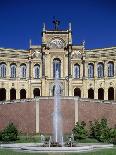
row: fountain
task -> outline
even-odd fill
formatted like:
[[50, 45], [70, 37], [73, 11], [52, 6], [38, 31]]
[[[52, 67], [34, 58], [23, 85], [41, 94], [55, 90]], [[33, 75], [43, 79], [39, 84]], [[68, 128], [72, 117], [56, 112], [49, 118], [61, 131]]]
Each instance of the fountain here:
[[[52, 115], [53, 119], [53, 133], [52, 137], [50, 136], [49, 140], [46, 145], [45, 140], [45, 136], [43, 135], [41, 135], [41, 142], [43, 143], [39, 143], [33, 144], [35, 143], [23, 144], [2, 144], [1, 143], [0, 148], [8, 148], [16, 150], [20, 151], [18, 150], [29, 152], [64, 152], [85, 152], [94, 150], [99, 149], [97, 150], [104, 148], [112, 148], [113, 146], [113, 144], [88, 144], [82, 145], [84, 144], [79, 144], [74, 146], [73, 144], [74, 140], [74, 135], [72, 134], [68, 141], [67, 146], [63, 141], [62, 123], [61, 105], [61, 100], [60, 96], [61, 92], [59, 78], [59, 73], [57, 69], [55, 79], [54, 101], [54, 110]], [[63, 147], [58, 147], [61, 146]], [[53, 147], [54, 146], [56, 147]]]
[[54, 143], [63, 144], [63, 140], [62, 125], [62, 120], [61, 107], [60, 92], [61, 94], [60, 90], [61, 92], [59, 78], [59, 73], [57, 69], [56, 73], [55, 78], [55, 82], [54, 97], [54, 105], [53, 120], [53, 141]]

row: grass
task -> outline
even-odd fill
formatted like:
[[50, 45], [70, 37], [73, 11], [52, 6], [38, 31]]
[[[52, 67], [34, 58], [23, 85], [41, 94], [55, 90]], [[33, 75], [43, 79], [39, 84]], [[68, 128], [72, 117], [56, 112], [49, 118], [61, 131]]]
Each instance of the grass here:
[[19, 136], [18, 140], [15, 141], [15, 143], [37, 143], [41, 142], [41, 140], [40, 135], [36, 135], [32, 136], [28, 135], [30, 136], [26, 135], [28, 136], [23, 135], [21, 136]]
[[[20, 135], [18, 140], [17, 140], [13, 143], [37, 143], [41, 142], [41, 138], [40, 135], [32, 135], [34, 136], [26, 135], [28, 136], [24, 135]], [[78, 140], [77, 143], [99, 143], [96, 139], [88, 138], [80, 140]], [[66, 135], [64, 137], [64, 141], [68, 141], [68, 137], [70, 136]], [[49, 139], [50, 135], [47, 135], [46, 138]]]
[[100, 150], [95, 152], [81, 153], [31, 153], [17, 152], [10, 150], [0, 150], [0, 155], [32, 155], [30, 154], [35, 155], [116, 155], [116, 148], [111, 148], [113, 149], [108, 149]]

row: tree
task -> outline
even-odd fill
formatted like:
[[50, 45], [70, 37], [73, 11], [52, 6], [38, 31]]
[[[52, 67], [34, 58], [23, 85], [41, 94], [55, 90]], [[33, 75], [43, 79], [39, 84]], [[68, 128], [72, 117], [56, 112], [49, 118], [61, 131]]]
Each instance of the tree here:
[[80, 139], [86, 139], [87, 137], [87, 131], [85, 127], [86, 127], [86, 124], [83, 120], [81, 123], [77, 122], [73, 130], [72, 129], [74, 136], [74, 138], [75, 140]]

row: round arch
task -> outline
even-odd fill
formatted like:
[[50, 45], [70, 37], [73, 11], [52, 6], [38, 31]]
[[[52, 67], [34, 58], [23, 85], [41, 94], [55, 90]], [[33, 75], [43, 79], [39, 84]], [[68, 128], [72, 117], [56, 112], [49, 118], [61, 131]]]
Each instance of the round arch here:
[[16, 89], [12, 88], [11, 90], [10, 88], [10, 100], [15, 100], [16, 98]]
[[20, 92], [20, 99], [26, 99], [26, 90], [25, 89], [21, 89]]
[[114, 88], [113, 87], [109, 87], [108, 92], [108, 100], [114, 100]]
[[4, 88], [0, 88], [0, 101], [5, 101], [6, 99], [6, 89]]
[[34, 98], [40, 96], [40, 89], [38, 88], [34, 88], [33, 92]]
[[81, 92], [80, 88], [75, 88], [74, 91], [74, 96], [82, 97], [81, 96]]
[[98, 91], [98, 99], [100, 100], [104, 100], [104, 89], [103, 88], [99, 88]]
[[94, 99], [94, 91], [91, 87], [89, 90], [88, 88], [88, 98], [90, 99]]

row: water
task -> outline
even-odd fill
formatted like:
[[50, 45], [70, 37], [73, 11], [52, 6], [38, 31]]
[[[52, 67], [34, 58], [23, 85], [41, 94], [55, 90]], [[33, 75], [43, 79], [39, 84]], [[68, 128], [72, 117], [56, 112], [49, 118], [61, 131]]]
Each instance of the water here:
[[59, 78], [59, 74], [57, 70], [56, 72], [55, 81], [54, 97], [54, 105], [53, 120], [53, 141], [57, 143], [62, 144], [63, 142], [62, 143], [63, 138], [62, 127], [62, 122], [61, 107], [61, 99], [60, 97], [61, 91]]

